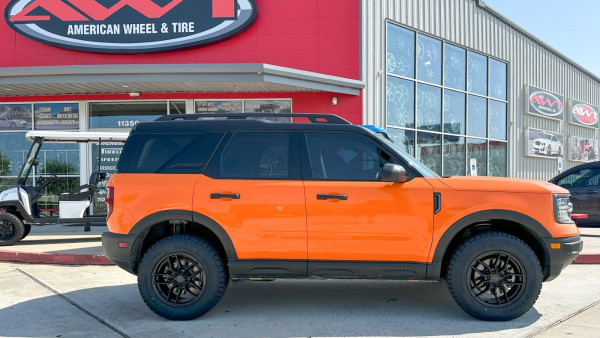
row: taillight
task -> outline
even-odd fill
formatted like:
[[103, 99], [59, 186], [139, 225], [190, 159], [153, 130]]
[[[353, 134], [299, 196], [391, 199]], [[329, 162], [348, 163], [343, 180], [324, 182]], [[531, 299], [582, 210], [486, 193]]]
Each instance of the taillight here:
[[107, 187], [107, 195], [105, 199], [105, 202], [107, 206], [107, 219], [109, 218], [113, 210], [114, 202], [114, 187]]

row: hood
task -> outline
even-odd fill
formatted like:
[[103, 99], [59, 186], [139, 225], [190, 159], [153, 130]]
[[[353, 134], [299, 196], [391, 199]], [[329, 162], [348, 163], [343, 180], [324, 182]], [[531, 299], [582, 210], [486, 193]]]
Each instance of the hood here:
[[511, 178], [497, 177], [488, 177], [476, 176], [474, 177], [460, 176], [450, 177], [439, 178], [440, 181], [452, 189], [460, 191], [476, 191], [499, 192], [532, 193], [561, 193], [568, 194], [569, 191], [551, 183], [537, 180]]

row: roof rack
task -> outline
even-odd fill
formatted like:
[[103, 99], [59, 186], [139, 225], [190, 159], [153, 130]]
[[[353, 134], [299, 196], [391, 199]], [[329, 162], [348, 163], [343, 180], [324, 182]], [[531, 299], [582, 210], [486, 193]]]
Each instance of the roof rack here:
[[211, 119], [216, 117], [234, 120], [245, 120], [251, 118], [280, 118], [284, 117], [295, 118], [307, 118], [312, 123], [341, 124], [351, 124], [350, 122], [338, 116], [330, 114], [297, 113], [210, 113], [206, 114], [191, 114], [169, 115], [161, 116], [154, 121], [171, 121], [182, 120], [187, 121], [194, 120]]

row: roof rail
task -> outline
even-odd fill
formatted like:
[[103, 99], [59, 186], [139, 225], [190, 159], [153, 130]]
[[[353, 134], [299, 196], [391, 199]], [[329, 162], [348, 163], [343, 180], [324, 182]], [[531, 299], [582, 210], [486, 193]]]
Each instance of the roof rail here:
[[154, 121], [171, 121], [182, 120], [187, 121], [194, 120], [211, 119], [215, 117], [236, 120], [245, 120], [251, 118], [279, 118], [283, 117], [296, 118], [307, 118], [312, 123], [343, 124], [351, 124], [350, 122], [336, 115], [328, 114], [298, 113], [207, 113], [205, 114], [187, 114], [167, 115], [159, 117]]

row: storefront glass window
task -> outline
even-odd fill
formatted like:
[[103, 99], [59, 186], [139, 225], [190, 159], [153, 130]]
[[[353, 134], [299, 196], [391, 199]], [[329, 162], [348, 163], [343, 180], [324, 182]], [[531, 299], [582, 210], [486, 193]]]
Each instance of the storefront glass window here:
[[79, 103], [41, 103], [39, 104], [34, 104], [35, 120], [35, 124], [34, 128], [37, 130], [79, 130]]
[[468, 52], [468, 67], [467, 90], [470, 92], [482, 95], [487, 95], [487, 57], [473, 52]]
[[487, 99], [472, 95], [468, 95], [468, 126], [467, 135], [472, 136], [482, 137], [486, 137], [487, 131]]
[[102, 102], [90, 103], [89, 108], [89, 129], [100, 128], [130, 128], [134, 126], [138, 123], [152, 121], [161, 116], [167, 114], [167, 102], [141, 102], [136, 101], [132, 102]]
[[506, 103], [490, 99], [489, 102], [489, 137], [493, 139], [506, 140], [506, 110], [507, 108]]
[[422, 35], [418, 35], [417, 48], [417, 58], [418, 62], [417, 77], [420, 80], [441, 85], [441, 64], [442, 58], [441, 41]]
[[388, 79], [386, 91], [388, 124], [397, 127], [414, 128], [414, 82], [397, 78], [388, 75]]
[[417, 158], [424, 164], [433, 171], [437, 173], [438, 175], [442, 175], [442, 155], [441, 134], [432, 133], [418, 132], [417, 135]]
[[451, 135], [446, 135], [448, 136], [444, 136], [443, 155], [444, 166], [443, 173], [444, 176], [450, 176], [465, 175], [466, 155], [465, 142], [465, 138]]
[[506, 79], [507, 68], [505, 63], [492, 59], [490, 59], [490, 96], [502, 100], [506, 100], [507, 96], [506, 94], [507, 78]]
[[507, 143], [498, 141], [489, 141], [489, 162], [490, 168], [489, 175], [492, 176], [503, 177], [507, 176], [506, 174], [507, 160]]
[[420, 129], [435, 131], [441, 131], [441, 88], [419, 83], [417, 86], [417, 128]]
[[414, 149], [415, 145], [415, 132], [409, 130], [394, 128], [388, 128], [388, 133], [396, 144], [403, 145], [406, 152], [413, 156], [415, 155]]
[[467, 138], [467, 161], [469, 164], [471, 159], [475, 159], [477, 166], [477, 176], [487, 176], [487, 140]]
[[415, 33], [409, 30], [394, 25], [388, 24], [387, 43], [386, 64], [387, 72], [402, 76], [413, 78], [415, 73], [414, 69], [415, 45]]
[[28, 130], [31, 130], [32, 126], [32, 111], [31, 113], [32, 105], [30, 104], [2, 104], [0, 107], [0, 131]]
[[396, 142], [405, 146], [409, 152], [439, 174], [450, 175], [470, 175], [469, 164], [470, 159], [477, 161], [477, 174], [507, 176], [507, 119], [509, 112], [507, 98], [507, 64], [477, 52], [442, 41], [433, 37], [422, 35], [388, 21], [387, 26], [386, 75], [385, 102], [387, 131]]
[[184, 101], [170, 101], [169, 104], [169, 114], [175, 115], [180, 114], [186, 114], [186, 102]]
[[444, 132], [454, 134], [460, 134], [464, 135], [465, 131], [465, 114], [466, 110], [465, 103], [466, 105], [465, 94], [450, 90], [444, 90], [444, 101], [443, 105], [444, 109]]
[[465, 90], [466, 76], [466, 51], [463, 49], [447, 43], [443, 45], [445, 49], [444, 62], [444, 84], [449, 87], [461, 90]]

